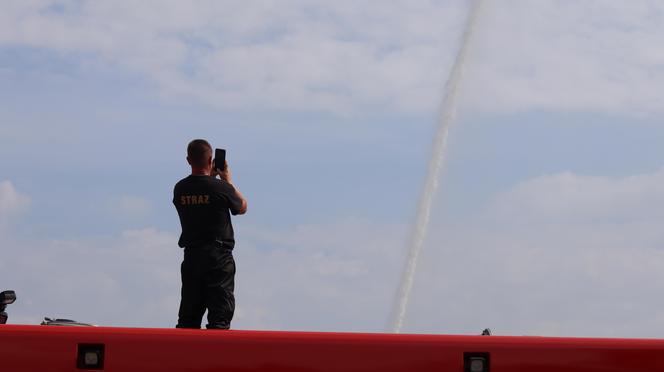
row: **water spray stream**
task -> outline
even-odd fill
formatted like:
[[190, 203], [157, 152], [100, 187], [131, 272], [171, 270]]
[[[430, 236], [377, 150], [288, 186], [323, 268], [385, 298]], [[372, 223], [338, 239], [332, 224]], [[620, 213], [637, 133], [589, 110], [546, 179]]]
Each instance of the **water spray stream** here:
[[394, 333], [400, 333], [405, 318], [419, 255], [428, 231], [431, 207], [438, 184], [439, 173], [443, 163], [449, 128], [455, 118], [457, 97], [463, 74], [464, 66], [472, 36], [482, 6], [485, 0], [473, 0], [468, 16], [460, 43], [460, 47], [451, 70], [445, 89], [445, 95], [442, 102], [441, 115], [438, 129], [433, 144], [432, 153], [429, 160], [427, 174], [410, 240], [407, 265], [403, 273], [393, 327]]

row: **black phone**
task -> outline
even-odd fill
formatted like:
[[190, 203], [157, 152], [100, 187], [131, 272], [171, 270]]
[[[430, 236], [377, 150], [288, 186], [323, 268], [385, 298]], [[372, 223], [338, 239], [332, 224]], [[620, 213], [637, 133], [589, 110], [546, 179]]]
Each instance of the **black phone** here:
[[224, 149], [215, 149], [215, 157], [214, 162], [215, 168], [221, 170], [221, 171], [225, 170], [225, 162], [226, 150]]

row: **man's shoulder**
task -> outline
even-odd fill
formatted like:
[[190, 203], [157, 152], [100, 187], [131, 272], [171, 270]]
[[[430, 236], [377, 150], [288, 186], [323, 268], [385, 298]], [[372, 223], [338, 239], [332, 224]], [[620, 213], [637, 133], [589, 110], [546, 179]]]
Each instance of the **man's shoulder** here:
[[215, 178], [215, 188], [223, 192], [230, 192], [234, 190], [230, 183], [227, 182], [227, 181]]
[[208, 177], [205, 181], [201, 180], [201, 185], [200, 187], [210, 191], [211, 192], [216, 193], [221, 195], [225, 195], [233, 192], [233, 188], [228, 182], [215, 177]]
[[181, 187], [190, 183], [191, 183], [191, 175], [179, 180], [175, 185], [174, 188], [177, 189]]
[[206, 176], [190, 175], [180, 180], [175, 184], [174, 189], [177, 193], [178, 190], [195, 188], [197, 189], [202, 187], [206, 187], [207, 182], [210, 177]]
[[195, 175], [189, 175], [176, 183], [174, 187], [175, 190], [185, 188], [203, 188], [215, 190], [221, 190], [224, 188], [223, 181], [211, 176]]

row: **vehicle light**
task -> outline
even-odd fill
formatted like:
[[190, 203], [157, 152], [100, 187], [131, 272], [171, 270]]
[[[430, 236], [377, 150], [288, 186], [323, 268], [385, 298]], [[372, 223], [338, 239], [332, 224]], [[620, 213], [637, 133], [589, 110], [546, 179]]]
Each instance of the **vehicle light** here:
[[91, 351], [90, 352], [86, 352], [84, 355], [84, 364], [87, 366], [96, 366], [99, 362], [99, 356], [97, 352]]
[[490, 364], [489, 353], [464, 353], [464, 372], [490, 372]]
[[78, 344], [77, 369], [92, 370], [103, 370], [104, 364], [104, 344]]

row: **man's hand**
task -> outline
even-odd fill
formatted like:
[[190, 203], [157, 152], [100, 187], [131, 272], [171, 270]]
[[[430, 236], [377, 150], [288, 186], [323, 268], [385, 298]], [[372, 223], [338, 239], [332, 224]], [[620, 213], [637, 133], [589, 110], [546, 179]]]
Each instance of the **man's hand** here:
[[232, 184], [232, 178], [231, 171], [228, 165], [228, 161], [225, 161], [225, 163], [224, 170], [216, 169], [213, 170], [213, 177], [215, 177], [219, 174], [220, 179]]
[[220, 178], [225, 181], [229, 183], [233, 183], [233, 181], [231, 177], [231, 169], [228, 165], [228, 161], [224, 161], [224, 170], [218, 169], [219, 177]]

